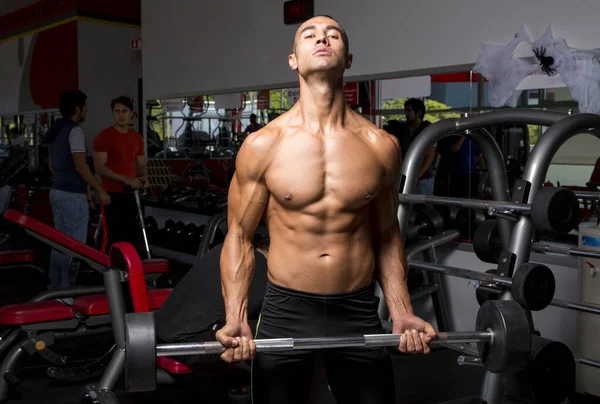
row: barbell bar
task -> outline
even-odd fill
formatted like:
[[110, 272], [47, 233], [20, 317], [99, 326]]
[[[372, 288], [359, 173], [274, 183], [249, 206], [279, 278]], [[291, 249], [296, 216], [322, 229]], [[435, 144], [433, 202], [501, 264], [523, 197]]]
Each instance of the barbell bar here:
[[496, 215], [504, 217], [504, 214], [529, 214], [537, 230], [546, 232], [567, 233], [574, 229], [579, 223], [579, 201], [573, 191], [563, 187], [543, 187], [538, 191], [532, 204], [502, 201], [447, 197], [430, 195], [408, 194], [399, 194], [399, 202], [404, 203], [419, 203], [458, 206], [465, 208], [486, 209], [489, 215]]
[[[527, 315], [517, 302], [508, 300], [489, 301], [481, 306], [477, 315], [475, 331], [451, 332], [440, 332], [430, 345], [477, 343], [478, 354], [484, 365], [489, 371], [498, 373], [518, 371], [526, 367], [530, 350], [530, 328]], [[217, 341], [211, 341], [192, 343], [179, 343], [157, 344], [155, 332], [154, 313], [126, 313], [125, 318], [125, 381], [127, 391], [153, 391], [156, 387], [157, 357], [212, 354], [220, 354], [225, 351], [225, 347]], [[375, 334], [367, 335], [338, 337], [255, 339], [256, 353], [343, 348], [359, 348], [398, 347], [401, 334]]]
[[[562, 308], [592, 314], [600, 315], [600, 306], [590, 304], [576, 303], [564, 300], [558, 299], [552, 299], [549, 304], [550, 306]], [[488, 300], [491, 296], [490, 294], [496, 295], [500, 295], [502, 293], [502, 289], [499, 288], [486, 286], [480, 284], [476, 286], [476, 295], [477, 299], [480, 304]]]
[[571, 247], [554, 246], [543, 244], [535, 244], [535, 242], [532, 246], [532, 250], [539, 253], [553, 253], [589, 258], [595, 258], [600, 259], [600, 252], [596, 251], [585, 250], [577, 248]]
[[[401, 334], [372, 334], [355, 337], [327, 337], [258, 339], [254, 340], [257, 353], [264, 352], [345, 348], [371, 348], [399, 346]], [[206, 354], [222, 354], [226, 349], [219, 341], [206, 341], [208, 342], [160, 344], [156, 347], [157, 356], [201, 355]], [[435, 340], [431, 341], [429, 345], [434, 346], [441, 343], [450, 344], [473, 343], [488, 343], [493, 344], [493, 333], [489, 331], [468, 331], [466, 332], [438, 332]]]
[[527, 309], [537, 311], [541, 310], [547, 307], [553, 299], [556, 287], [554, 275], [550, 269], [546, 266], [538, 263], [525, 263], [515, 271], [514, 277], [501, 276], [494, 273], [486, 273], [438, 264], [423, 261], [412, 260], [408, 261], [409, 268], [421, 270], [477, 281], [477, 285], [481, 284], [495, 286], [511, 290], [514, 298], [521, 306]]

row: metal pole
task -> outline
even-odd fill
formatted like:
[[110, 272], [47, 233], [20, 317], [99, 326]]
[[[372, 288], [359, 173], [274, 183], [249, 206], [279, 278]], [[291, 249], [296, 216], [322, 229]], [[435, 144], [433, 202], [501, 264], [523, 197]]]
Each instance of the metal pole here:
[[485, 273], [448, 266], [421, 261], [413, 261], [415, 260], [409, 262], [409, 267], [411, 268], [423, 270], [466, 279], [478, 281], [499, 286], [512, 287], [512, 278], [508, 277], [499, 276], [489, 273]]
[[468, 208], [472, 208], [489, 210], [490, 209], [504, 211], [510, 211], [523, 213], [527, 213], [531, 212], [531, 205], [527, 204], [519, 203], [490, 200], [486, 200], [463, 198], [454, 198], [430, 195], [408, 194], [399, 194], [399, 201], [409, 203], [437, 204], [451, 206], [456, 206]]
[[[361, 348], [399, 346], [401, 334], [374, 334], [352, 337], [333, 337], [299, 338], [259, 339], [254, 340], [257, 352], [266, 352], [315, 349], [327, 349], [357, 347]], [[207, 341], [209, 342], [191, 343], [158, 344], [156, 348], [157, 356], [177, 356], [211, 354], [217, 354], [225, 351], [225, 347], [217, 341]], [[486, 342], [493, 343], [493, 334], [488, 331], [467, 331], [463, 332], [438, 332], [436, 339], [431, 341], [428, 345], [445, 344], [460, 344]]]
[[[577, 114], [568, 116], [551, 126], [538, 141], [527, 160], [522, 179], [528, 183], [529, 191], [524, 202], [532, 204], [546, 177], [549, 166], [557, 151], [566, 141], [580, 132], [592, 128], [600, 128], [600, 116], [595, 114]], [[509, 250], [516, 255], [515, 268], [517, 268], [529, 260], [531, 249], [531, 242], [534, 229], [530, 217], [522, 216], [513, 228]], [[595, 136], [599, 135], [594, 131]]]
[[600, 259], [600, 252], [583, 250], [578, 248], [572, 248], [556, 246], [545, 245], [539, 244], [532, 244], [532, 250], [536, 252], [542, 253], [546, 253], [546, 252], [562, 254], [590, 258], [595, 258]]
[[[567, 309], [583, 312], [587, 313], [600, 315], [600, 306], [591, 304], [576, 303], [558, 299], [553, 299], [550, 303], [551, 306]], [[477, 288], [483, 290], [483, 291], [500, 295], [504, 291], [498, 288], [479, 285]]]
[[[549, 126], [568, 115], [565, 114], [540, 110], [508, 109], [457, 119], [447, 119], [436, 122], [424, 129], [411, 145], [404, 159], [401, 169], [401, 184], [399, 192], [405, 194], [413, 193], [416, 188], [417, 174], [426, 152], [433, 144], [447, 136], [453, 132], [469, 130], [509, 122]], [[510, 196], [498, 189], [502, 186], [508, 188], [507, 181], [499, 185], [498, 180], [506, 179], [506, 171], [502, 156], [496, 143], [495, 151], [491, 148], [482, 148], [488, 167], [494, 200], [503, 201], [508, 201]], [[406, 234], [410, 209], [410, 204], [400, 204], [397, 215], [402, 235]], [[470, 136], [477, 136], [476, 133], [484, 133], [473, 131]], [[497, 158], [489, 158], [494, 155]], [[494, 140], [488, 132], [489, 137]], [[498, 164], [499, 160], [503, 164]]]
[[138, 190], [134, 190], [134, 195], [137, 207], [140, 223], [143, 236], [144, 240], [147, 257], [149, 259], [151, 259], [151, 254], [145, 226], [145, 222], [142, 209], [140, 196]]
[[[438, 330], [441, 331], [446, 331], [450, 329], [450, 317], [448, 311], [448, 305], [440, 273], [427, 272], [429, 282], [434, 285], [438, 285], [438, 289], [435, 294], [432, 294], [431, 297], [437, 322]], [[438, 262], [434, 246], [423, 252], [423, 257], [425, 261], [437, 264]]]

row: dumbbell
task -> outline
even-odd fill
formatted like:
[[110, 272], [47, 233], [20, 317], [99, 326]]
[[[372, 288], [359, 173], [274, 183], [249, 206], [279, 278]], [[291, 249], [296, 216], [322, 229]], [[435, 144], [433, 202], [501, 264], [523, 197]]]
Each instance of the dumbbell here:
[[[516, 372], [525, 368], [529, 359], [531, 340], [529, 321], [523, 309], [514, 301], [503, 300], [489, 302], [480, 308], [477, 315], [475, 331], [457, 332], [440, 332], [430, 345], [442, 345], [462, 343], [476, 343], [482, 363], [488, 371], [495, 373]], [[217, 341], [186, 343], [157, 344], [155, 331], [154, 312], [140, 313], [125, 314], [125, 367], [124, 378], [126, 390], [130, 392], [152, 391], [156, 388], [157, 356], [176, 356], [187, 355], [220, 354], [226, 349]], [[369, 335], [299, 338], [255, 339], [257, 356], [265, 352], [278, 352], [304, 350], [348, 348], [398, 347], [400, 339], [400, 334], [376, 334]]]
[[406, 240], [410, 242], [415, 240], [420, 236], [432, 236], [440, 232], [444, 231], [445, 225], [444, 219], [440, 212], [432, 206], [429, 206], [418, 211], [413, 210], [411, 219], [409, 219], [409, 226], [407, 227]]

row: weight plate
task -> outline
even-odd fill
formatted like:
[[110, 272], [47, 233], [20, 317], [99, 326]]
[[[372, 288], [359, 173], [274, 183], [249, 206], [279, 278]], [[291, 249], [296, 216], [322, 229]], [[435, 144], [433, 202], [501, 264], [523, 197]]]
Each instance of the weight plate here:
[[512, 292], [514, 299], [523, 307], [530, 310], [537, 311], [542, 310], [550, 304], [554, 296], [555, 290], [555, 278], [552, 272], [547, 266], [536, 263], [525, 263], [516, 271], [513, 277]]
[[481, 307], [477, 315], [476, 326], [476, 331], [491, 331], [493, 335], [493, 343], [481, 342], [477, 343], [479, 355], [486, 369], [493, 373], [516, 372], [525, 368], [529, 360], [530, 344], [530, 326], [525, 312], [517, 302], [508, 300], [486, 301]]
[[125, 385], [127, 392], [141, 392], [154, 391], [156, 388], [156, 383], [157, 365], [155, 328], [154, 315], [151, 311], [147, 313], [129, 313], [125, 314]]
[[579, 201], [573, 191], [563, 187], [559, 188], [551, 187], [541, 187], [535, 197], [531, 211], [531, 218], [537, 230], [545, 232], [558, 233], [566, 234], [577, 227], [580, 220], [579, 209]]
[[485, 221], [479, 225], [475, 231], [473, 238], [473, 246], [475, 254], [480, 260], [484, 262], [497, 264], [499, 261], [500, 255], [502, 251], [498, 234], [496, 219], [485, 220]]
[[450, 229], [455, 228], [456, 217], [460, 209], [460, 208], [456, 206], [442, 205], [434, 205], [435, 209], [440, 213], [444, 221], [444, 229]]
[[531, 335], [531, 350], [529, 364], [526, 369], [506, 379], [504, 383], [509, 395], [539, 403], [550, 404], [561, 404], [576, 391], [576, 364], [571, 350], [563, 343], [547, 339], [536, 335]]
[[484, 212], [480, 209], [464, 208], [460, 208], [456, 216], [455, 223], [455, 228], [461, 232], [461, 236], [467, 238], [471, 239], [473, 236], [476, 229], [481, 223], [485, 221], [485, 216]]

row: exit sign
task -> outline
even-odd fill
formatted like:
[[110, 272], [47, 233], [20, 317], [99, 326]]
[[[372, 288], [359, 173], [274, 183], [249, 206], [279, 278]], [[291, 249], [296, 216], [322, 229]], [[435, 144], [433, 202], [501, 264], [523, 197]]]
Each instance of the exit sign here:
[[314, 15], [314, 0], [291, 0], [284, 3], [284, 24], [288, 25], [301, 23], [313, 17]]
[[141, 49], [142, 45], [142, 39], [139, 37], [135, 37], [131, 39], [131, 41], [130, 45], [131, 49], [137, 50]]

